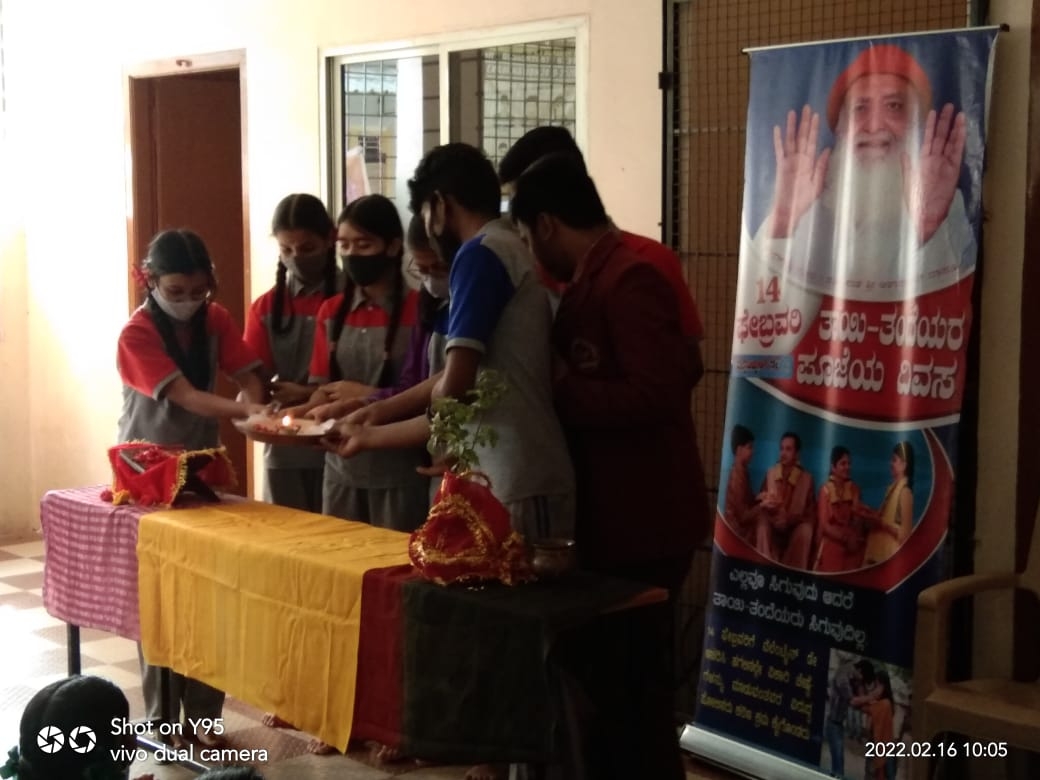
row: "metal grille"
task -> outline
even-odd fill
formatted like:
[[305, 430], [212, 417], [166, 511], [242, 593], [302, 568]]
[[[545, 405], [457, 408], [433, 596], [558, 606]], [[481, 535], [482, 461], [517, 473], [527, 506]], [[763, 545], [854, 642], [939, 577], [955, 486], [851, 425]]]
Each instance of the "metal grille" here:
[[[395, 183], [397, 123], [397, 60], [384, 60], [342, 65], [343, 103], [344, 107], [343, 150], [361, 148], [371, 191], [394, 198]], [[342, 166], [342, 191], [347, 192], [346, 166]]]
[[495, 164], [525, 132], [538, 126], [551, 124], [564, 126], [573, 134], [575, 130], [575, 43], [573, 39], [563, 39], [482, 49], [484, 87], [483, 126], [483, 143], [485, 151]]
[[[665, 8], [666, 61], [673, 74], [674, 94], [665, 96], [672, 136], [666, 144], [665, 241], [678, 251], [705, 324], [704, 357], [706, 373], [695, 393], [694, 412], [713, 506], [716, 502], [727, 398], [739, 248], [749, 64], [741, 50], [748, 47], [963, 27], [971, 20], [971, 3], [963, 0], [683, 0], [670, 0]], [[708, 553], [699, 556], [679, 605], [680, 710], [693, 712], [703, 611], [708, 591]]]
[[574, 133], [576, 103], [575, 40], [568, 38], [486, 48], [456, 54], [464, 98], [467, 64], [477, 69], [476, 90], [480, 108], [479, 116], [461, 123], [477, 126], [459, 129], [463, 135], [469, 130], [474, 141], [482, 146], [489, 158], [496, 164], [517, 139], [529, 130], [542, 125], [562, 125]]

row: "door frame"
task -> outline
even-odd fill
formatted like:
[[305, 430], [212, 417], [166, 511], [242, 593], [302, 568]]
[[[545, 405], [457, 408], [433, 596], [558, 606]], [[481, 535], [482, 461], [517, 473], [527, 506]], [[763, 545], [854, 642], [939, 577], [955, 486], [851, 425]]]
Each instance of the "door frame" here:
[[[128, 266], [128, 314], [134, 310], [139, 286], [135, 274], [130, 269], [135, 267], [141, 258], [137, 256], [140, 236], [135, 215], [135, 201], [133, 143], [133, 115], [135, 82], [162, 77], [186, 75], [216, 71], [237, 71], [239, 84], [240, 146], [241, 150], [243, 255], [242, 262], [243, 288], [243, 311], [248, 311], [251, 301], [251, 249], [248, 169], [246, 52], [240, 49], [175, 57], [132, 64], [123, 68], [124, 151], [126, 196], [125, 208]], [[245, 450], [246, 470], [244, 487], [248, 496], [253, 496], [254, 448], [248, 442]]]

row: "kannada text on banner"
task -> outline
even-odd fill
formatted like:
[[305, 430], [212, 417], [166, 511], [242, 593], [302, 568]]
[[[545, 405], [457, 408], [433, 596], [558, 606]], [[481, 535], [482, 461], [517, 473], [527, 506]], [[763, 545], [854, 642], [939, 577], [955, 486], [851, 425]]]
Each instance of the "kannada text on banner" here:
[[[952, 512], [957, 434], [972, 317], [971, 298], [979, 235], [987, 80], [995, 29], [834, 42], [768, 49], [752, 52], [742, 239], [731, 373], [706, 633], [696, 716], [683, 739], [701, 729], [789, 758], [813, 772], [845, 777], [903, 778], [908, 770], [906, 759], [871, 746], [909, 743], [915, 597], [946, 574], [943, 550]], [[740, 768], [732, 756], [711, 756]]]

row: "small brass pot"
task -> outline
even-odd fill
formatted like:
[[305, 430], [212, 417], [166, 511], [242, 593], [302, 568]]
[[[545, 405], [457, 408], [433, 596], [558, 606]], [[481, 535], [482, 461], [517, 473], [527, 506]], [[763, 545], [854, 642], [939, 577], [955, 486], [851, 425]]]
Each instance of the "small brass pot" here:
[[544, 580], [557, 579], [577, 569], [577, 559], [574, 540], [562, 538], [544, 538], [533, 541], [531, 556], [531, 567], [537, 577]]

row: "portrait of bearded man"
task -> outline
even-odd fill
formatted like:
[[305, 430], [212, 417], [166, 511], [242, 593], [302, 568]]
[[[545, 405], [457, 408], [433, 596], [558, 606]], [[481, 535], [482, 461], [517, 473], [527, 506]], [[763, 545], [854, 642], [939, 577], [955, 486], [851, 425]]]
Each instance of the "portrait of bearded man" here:
[[807, 104], [800, 113], [788, 111], [785, 127], [772, 127], [776, 166], [771, 205], [752, 242], [752, 250], [774, 270], [811, 289], [856, 299], [893, 300], [924, 294], [954, 284], [974, 268], [977, 244], [959, 186], [967, 136], [966, 116], [950, 102], [934, 110], [931, 80], [911, 54], [892, 44], [875, 44], [862, 51], [831, 85], [825, 118], [835, 138], [833, 148], [819, 149], [821, 116]]

